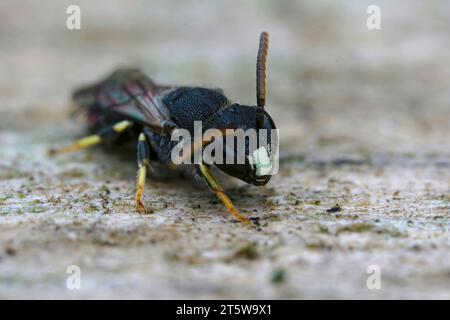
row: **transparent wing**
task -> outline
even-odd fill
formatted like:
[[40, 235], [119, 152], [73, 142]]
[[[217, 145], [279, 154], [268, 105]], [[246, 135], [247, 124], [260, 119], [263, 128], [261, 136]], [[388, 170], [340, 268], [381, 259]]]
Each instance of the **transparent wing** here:
[[87, 108], [91, 117], [99, 117], [105, 113], [113, 112], [122, 116], [126, 119], [144, 124], [157, 132], [161, 132], [164, 122], [170, 120], [170, 115], [169, 111], [162, 101], [161, 94], [170, 88], [168, 87], [158, 86], [148, 77], [138, 70], [132, 69], [119, 69], [100, 83], [80, 89], [74, 93], [74, 102], [81, 108]]

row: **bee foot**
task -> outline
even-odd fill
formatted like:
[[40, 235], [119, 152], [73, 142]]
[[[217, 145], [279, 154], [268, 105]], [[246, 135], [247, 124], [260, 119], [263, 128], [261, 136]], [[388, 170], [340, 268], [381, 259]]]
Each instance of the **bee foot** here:
[[141, 201], [138, 200], [136, 204], [137, 210], [140, 214], [149, 214], [153, 213], [153, 210], [150, 208], [148, 208], [146, 209]]

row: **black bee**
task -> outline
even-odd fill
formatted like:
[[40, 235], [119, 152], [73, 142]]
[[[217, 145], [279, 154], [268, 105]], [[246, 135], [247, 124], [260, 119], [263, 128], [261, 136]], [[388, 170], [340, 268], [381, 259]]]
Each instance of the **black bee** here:
[[[177, 142], [171, 140], [171, 135], [178, 127], [193, 132], [194, 121], [202, 121], [203, 129], [215, 128], [220, 130], [231, 129], [254, 129], [258, 131], [262, 129], [276, 129], [274, 122], [264, 109], [266, 90], [266, 65], [268, 49], [268, 33], [262, 32], [257, 59], [257, 106], [248, 106], [230, 102], [221, 90], [198, 87], [183, 87], [158, 85], [140, 71], [132, 69], [120, 69], [99, 83], [79, 89], [73, 95], [73, 100], [76, 106], [87, 114], [88, 124], [91, 130], [98, 130], [97, 134], [88, 136], [62, 148], [50, 150], [52, 154], [78, 150], [102, 143], [109, 143], [115, 141], [126, 132], [134, 132], [138, 137], [137, 149], [138, 167], [136, 197], [137, 210], [143, 213], [147, 212], [142, 202], [142, 197], [148, 167], [153, 160], [174, 166], [171, 160], [171, 151]], [[231, 153], [245, 152], [245, 164], [214, 164], [223, 172], [251, 184], [259, 186], [266, 184], [271, 177], [270, 173], [260, 171], [252, 156], [256, 151], [250, 149], [249, 144], [245, 144], [245, 150], [223, 150]], [[237, 219], [244, 223], [248, 223], [248, 219], [239, 214], [211, 172], [208, 164], [198, 162], [195, 166], [199, 174], [204, 178], [211, 189]], [[207, 139], [203, 137], [202, 141], [193, 143], [191, 153], [183, 154], [183, 158], [188, 158], [199, 149], [202, 150]], [[266, 157], [272, 156], [270, 143], [267, 148], [258, 148], [256, 152], [263, 152]]]

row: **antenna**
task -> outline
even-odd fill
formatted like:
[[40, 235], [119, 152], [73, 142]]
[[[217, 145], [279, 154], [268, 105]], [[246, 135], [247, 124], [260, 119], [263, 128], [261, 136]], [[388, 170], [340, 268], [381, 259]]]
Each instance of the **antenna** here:
[[256, 120], [258, 129], [264, 127], [264, 109], [266, 98], [266, 67], [267, 61], [269, 40], [269, 36], [267, 32], [262, 32], [260, 36], [259, 48], [257, 57], [256, 74], [256, 85], [257, 107]]

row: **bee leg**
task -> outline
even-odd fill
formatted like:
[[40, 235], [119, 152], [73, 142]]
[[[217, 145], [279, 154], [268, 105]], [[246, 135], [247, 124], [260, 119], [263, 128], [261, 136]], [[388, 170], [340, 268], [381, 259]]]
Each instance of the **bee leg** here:
[[239, 214], [238, 212], [229, 198], [225, 193], [223, 189], [213, 175], [207, 165], [200, 163], [199, 167], [201, 175], [203, 176], [207, 183], [210, 188], [222, 202], [232, 215], [241, 222], [245, 224], [250, 224], [250, 221], [245, 217]]
[[81, 139], [69, 145], [59, 148], [54, 149], [50, 149], [48, 153], [52, 155], [60, 153], [66, 153], [73, 152], [93, 146], [99, 144], [103, 142], [112, 140], [117, 137], [121, 134], [132, 125], [132, 122], [125, 120], [117, 123], [109, 127], [100, 130], [98, 134], [88, 136]]
[[138, 169], [136, 185], [136, 201], [137, 211], [141, 213], [150, 213], [153, 211], [150, 209], [146, 210], [142, 202], [142, 197], [145, 185], [145, 182], [150, 159], [150, 148], [144, 133], [141, 133], [138, 140], [137, 149], [138, 165]]

